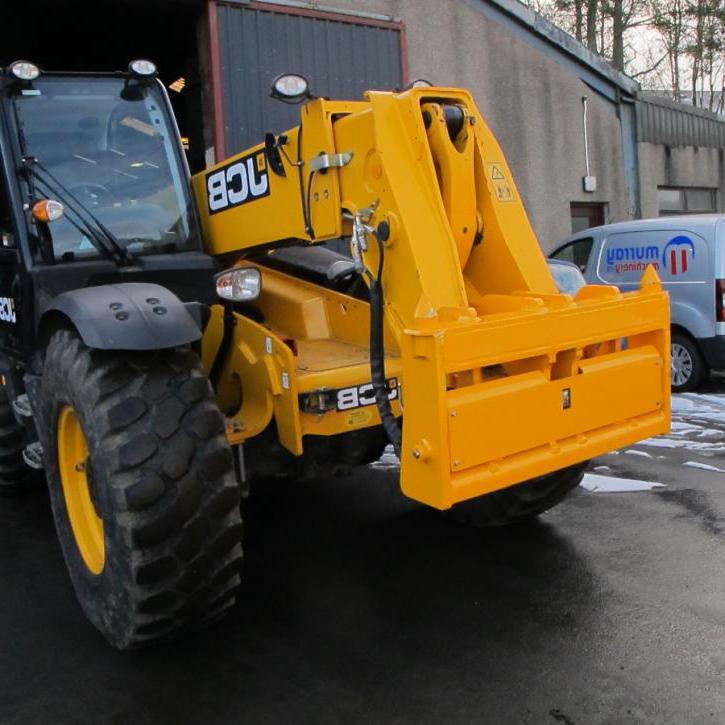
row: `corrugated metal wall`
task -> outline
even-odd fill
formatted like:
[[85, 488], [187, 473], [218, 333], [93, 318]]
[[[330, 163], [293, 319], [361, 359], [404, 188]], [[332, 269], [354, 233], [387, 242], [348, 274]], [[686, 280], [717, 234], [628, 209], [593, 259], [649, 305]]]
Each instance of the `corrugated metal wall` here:
[[265, 131], [280, 132], [298, 123], [299, 109], [268, 98], [272, 79], [283, 72], [297, 72], [307, 76], [314, 94], [334, 98], [359, 100], [366, 89], [389, 89], [400, 86], [402, 81], [400, 32], [394, 28], [357, 24], [351, 16], [350, 22], [232, 5], [218, 4], [217, 18], [223, 101], [225, 152], [230, 155], [263, 140]]
[[672, 146], [691, 146], [725, 148], [725, 120], [711, 113], [661, 99], [643, 98], [637, 100], [637, 141]]

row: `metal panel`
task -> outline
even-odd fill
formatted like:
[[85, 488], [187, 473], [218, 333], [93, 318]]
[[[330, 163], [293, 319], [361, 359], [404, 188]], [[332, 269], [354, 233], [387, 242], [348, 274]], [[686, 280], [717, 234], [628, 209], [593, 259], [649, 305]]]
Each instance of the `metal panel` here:
[[636, 105], [637, 121], [637, 141], [672, 146], [691, 146], [725, 148], [725, 118], [698, 108], [643, 94], [638, 98]]
[[389, 90], [402, 85], [401, 58], [401, 26], [391, 23], [364, 22], [338, 15], [326, 17], [321, 13], [294, 13], [279, 9], [220, 4], [216, 8], [218, 33], [225, 154], [231, 155], [263, 140], [265, 131], [280, 132], [295, 125], [299, 118], [298, 108], [269, 98], [269, 89], [273, 78], [282, 72], [298, 72], [306, 76], [314, 93], [318, 95], [351, 100], [361, 99], [366, 89]]

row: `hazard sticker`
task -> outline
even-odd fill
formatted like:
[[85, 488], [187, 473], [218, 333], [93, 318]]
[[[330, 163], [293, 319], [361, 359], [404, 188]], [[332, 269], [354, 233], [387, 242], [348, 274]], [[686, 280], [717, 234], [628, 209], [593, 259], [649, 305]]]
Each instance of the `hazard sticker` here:
[[503, 202], [510, 202], [514, 201], [514, 195], [503, 166], [497, 163], [489, 163], [489, 177], [492, 185], [492, 189], [498, 201]]
[[352, 427], [369, 424], [373, 419], [373, 414], [369, 409], [361, 408], [347, 414], [345, 418], [345, 422], [347, 426]]

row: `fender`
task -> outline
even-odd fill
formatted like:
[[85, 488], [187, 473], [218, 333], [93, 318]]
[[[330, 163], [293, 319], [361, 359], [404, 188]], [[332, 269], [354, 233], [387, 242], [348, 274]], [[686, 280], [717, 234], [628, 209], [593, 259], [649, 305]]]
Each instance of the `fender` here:
[[107, 350], [153, 350], [174, 347], [198, 341], [201, 337], [200, 309], [197, 303], [185, 304], [167, 288], [152, 283], [119, 283], [78, 289], [61, 293], [52, 299], [43, 311], [39, 323], [39, 332], [55, 313], [60, 313], [70, 319], [77, 329], [83, 341], [88, 347]]

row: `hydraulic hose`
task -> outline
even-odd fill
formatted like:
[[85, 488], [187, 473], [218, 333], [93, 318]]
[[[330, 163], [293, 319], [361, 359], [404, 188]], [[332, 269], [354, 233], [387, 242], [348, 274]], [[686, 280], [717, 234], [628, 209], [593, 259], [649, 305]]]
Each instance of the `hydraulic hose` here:
[[376, 403], [383, 427], [394, 448], [396, 455], [400, 458], [401, 440], [401, 431], [392, 410], [388, 396], [387, 381], [385, 373], [385, 359], [383, 326], [384, 322], [384, 295], [382, 287], [382, 276], [384, 264], [384, 246], [381, 240], [374, 234], [379, 250], [379, 262], [377, 276], [370, 279], [370, 357], [371, 379]]

